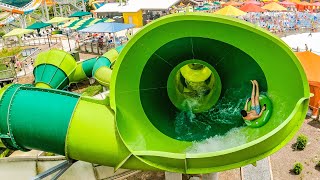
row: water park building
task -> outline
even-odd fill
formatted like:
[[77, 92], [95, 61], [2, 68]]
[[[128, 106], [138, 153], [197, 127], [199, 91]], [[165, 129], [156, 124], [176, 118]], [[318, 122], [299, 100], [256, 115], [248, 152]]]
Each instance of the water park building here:
[[155, 19], [159, 17], [164, 14], [167, 14], [169, 10], [172, 6], [177, 6], [180, 4], [189, 5], [193, 6], [198, 4], [198, 2], [193, 0], [160, 0], [162, 1], [154, 0], [150, 0], [146, 4], [144, 0], [130, 0], [126, 4], [112, 3], [108, 3], [103, 6], [95, 11], [95, 12], [99, 18], [106, 17], [119, 16], [123, 16], [124, 23], [134, 24], [138, 27], [142, 27], [143, 25], [147, 24], [149, 19]]

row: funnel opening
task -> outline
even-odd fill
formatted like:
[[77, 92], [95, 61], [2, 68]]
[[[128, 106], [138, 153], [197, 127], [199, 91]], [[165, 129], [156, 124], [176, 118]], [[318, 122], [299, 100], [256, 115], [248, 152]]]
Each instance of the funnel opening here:
[[219, 76], [217, 72], [213, 66], [202, 60], [193, 59], [191, 60], [187, 60], [181, 63], [174, 68], [171, 72], [168, 79], [167, 87], [168, 95], [170, 99], [174, 106], [180, 110], [190, 110], [195, 113], [202, 112], [208, 110], [218, 101], [221, 91], [221, 81]]
[[[164, 134], [178, 140], [191, 141], [197, 141], [212, 137], [216, 135], [223, 135], [233, 128], [241, 126], [244, 124], [238, 109], [243, 108], [243, 104], [245, 98], [250, 95], [251, 91], [250, 80], [255, 79], [259, 82], [261, 91], [267, 92], [267, 83], [264, 73], [261, 68], [253, 58], [245, 52], [236, 47], [224, 42], [208, 38], [196, 37], [185, 37], [173, 40], [159, 47], [149, 58], [143, 68], [140, 78], [139, 92], [141, 105], [146, 116], [155, 128]], [[192, 110], [190, 113], [190, 104], [187, 103], [186, 98], [183, 94], [179, 92], [179, 86], [183, 86], [178, 71], [190, 63], [197, 63], [206, 66], [212, 73], [215, 80], [208, 97], [204, 98], [200, 103], [192, 103]], [[200, 117], [210, 124], [203, 125], [203, 120], [199, 120]], [[187, 114], [182, 116], [185, 118], [180, 117], [181, 112]], [[206, 83], [213, 83], [213, 79]], [[126, 92], [121, 95], [126, 97]], [[212, 109], [217, 104], [218, 108]], [[207, 130], [203, 131], [204, 127]]]
[[[134, 154], [142, 158], [148, 158], [148, 163], [166, 170], [191, 173], [199, 173], [225, 170], [229, 168], [235, 168], [260, 159], [276, 151], [286, 143], [297, 129], [297, 123], [301, 124], [307, 104], [303, 105], [303, 113], [294, 111], [298, 100], [308, 94], [308, 84], [302, 68], [298, 60], [286, 45], [278, 38], [247, 23], [231, 18], [206, 14], [187, 14], [170, 15], [153, 22], [137, 33], [128, 43], [120, 55], [115, 66], [111, 86], [111, 105], [116, 111], [116, 124], [123, 142]], [[240, 132], [247, 137], [247, 143], [236, 147], [222, 148], [218, 151], [207, 148], [194, 154], [186, 153], [186, 149], [193, 145], [192, 140], [184, 139], [177, 139], [174, 124], [176, 113], [180, 110], [173, 105], [167, 93], [167, 83], [170, 72], [180, 63], [192, 59], [197, 59], [205, 61], [212, 65], [218, 71], [222, 85], [221, 93], [219, 101], [228, 94], [228, 89], [250, 86], [249, 80], [256, 79], [261, 87], [261, 91], [267, 92], [273, 104], [274, 113], [266, 125], [258, 129], [243, 127]], [[229, 99], [234, 99], [243, 102], [239, 97], [229, 93]], [[246, 96], [251, 93], [242, 88]], [[284, 122], [289, 122], [285, 127], [280, 124]], [[181, 42], [175, 44], [170, 42], [177, 40]], [[217, 127], [229, 129], [226, 125], [222, 126]], [[190, 38], [183, 43], [182, 38]], [[189, 56], [184, 58], [175, 58], [179, 56]], [[204, 129], [200, 128], [200, 132], [204, 133]], [[222, 141], [223, 145], [230, 141]]]

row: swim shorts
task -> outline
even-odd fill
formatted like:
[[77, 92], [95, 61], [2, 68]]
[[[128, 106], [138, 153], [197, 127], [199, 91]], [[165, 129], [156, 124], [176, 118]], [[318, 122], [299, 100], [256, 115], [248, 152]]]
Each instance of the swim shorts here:
[[260, 114], [261, 110], [261, 109], [260, 105], [256, 105], [258, 106], [251, 106], [251, 110], [255, 110], [258, 115]]

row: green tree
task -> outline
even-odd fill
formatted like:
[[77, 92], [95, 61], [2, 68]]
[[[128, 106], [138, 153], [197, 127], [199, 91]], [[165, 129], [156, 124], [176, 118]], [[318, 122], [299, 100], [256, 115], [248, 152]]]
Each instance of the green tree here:
[[307, 137], [304, 135], [300, 135], [297, 137], [296, 148], [298, 150], [303, 150], [307, 145], [308, 141], [308, 137]]
[[90, 2], [86, 2], [85, 4], [87, 13], [88, 12], [91, 12], [91, 10], [94, 10], [93, 6], [88, 3]]
[[297, 175], [298, 175], [302, 172], [303, 168], [303, 165], [302, 164], [298, 162], [299, 163], [295, 163], [293, 168], [293, 172]]

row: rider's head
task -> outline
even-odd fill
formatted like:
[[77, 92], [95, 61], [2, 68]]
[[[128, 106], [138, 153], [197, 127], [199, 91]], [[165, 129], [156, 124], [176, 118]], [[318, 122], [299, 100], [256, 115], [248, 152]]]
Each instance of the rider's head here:
[[245, 110], [241, 110], [241, 112], [240, 112], [242, 116], [242, 117], [246, 117], [247, 116], [247, 112]]

